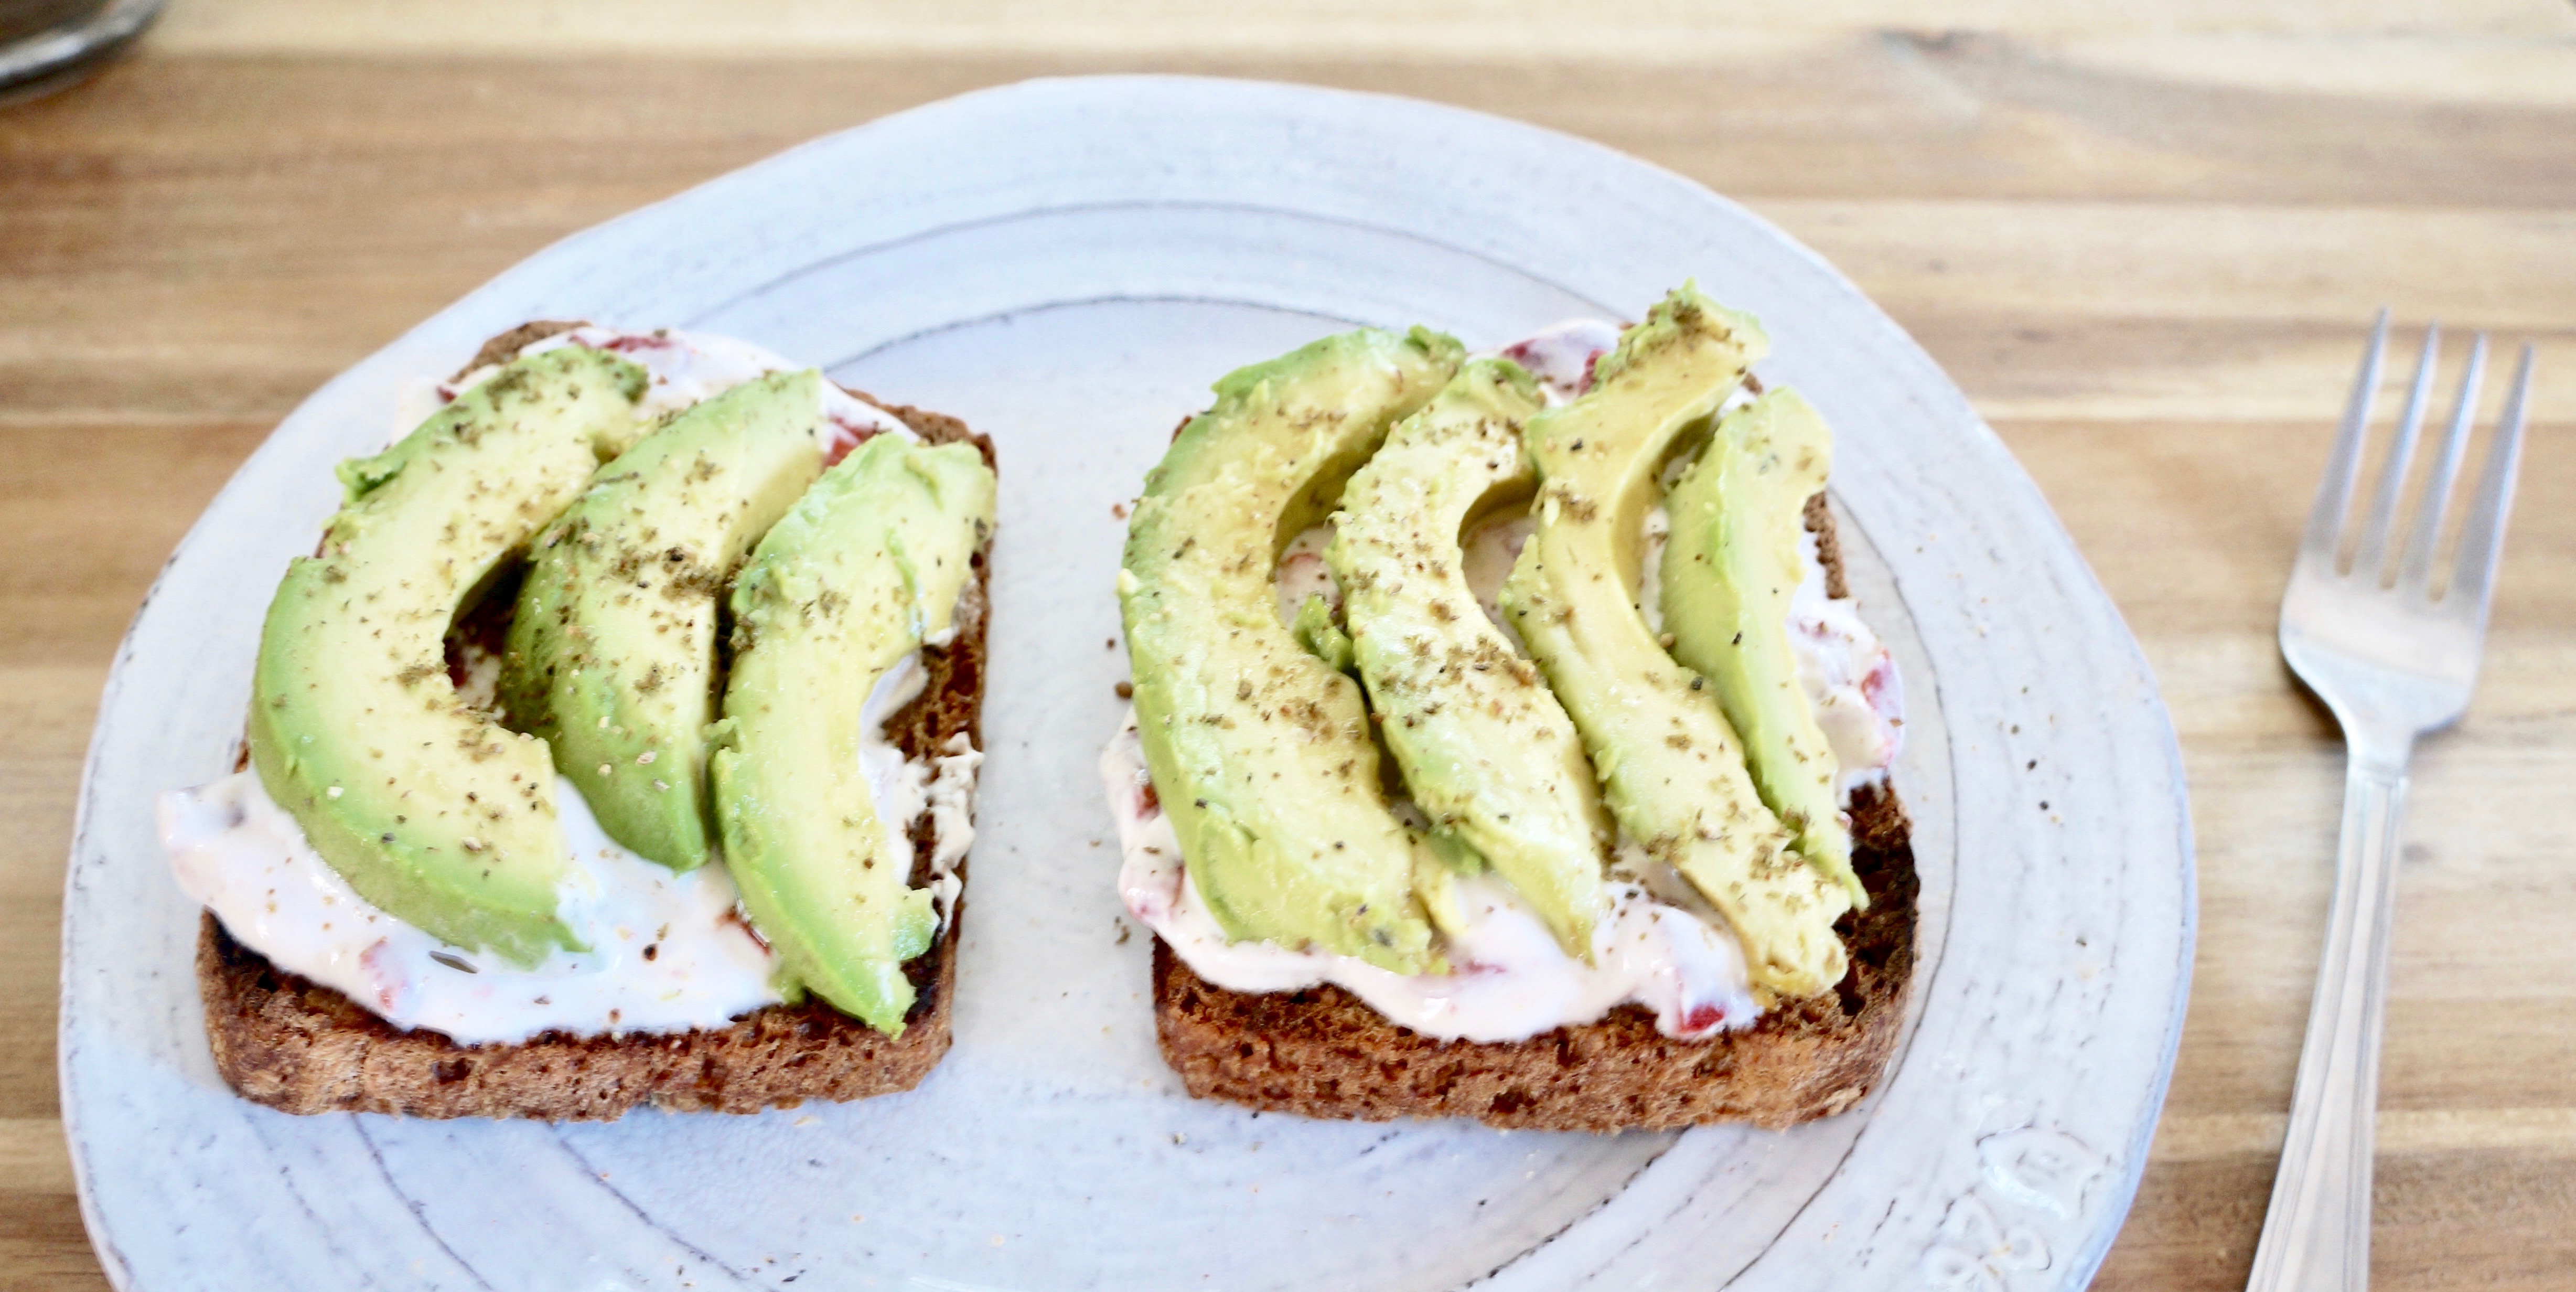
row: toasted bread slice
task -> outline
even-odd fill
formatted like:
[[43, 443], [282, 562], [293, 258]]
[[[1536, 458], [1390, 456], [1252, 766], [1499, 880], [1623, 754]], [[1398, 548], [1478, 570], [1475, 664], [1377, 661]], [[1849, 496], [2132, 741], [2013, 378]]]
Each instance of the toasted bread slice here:
[[[1398, 1026], [1337, 985], [1273, 994], [1239, 993], [1207, 983], [1157, 939], [1153, 975], [1158, 1041], [1191, 1095], [1313, 1117], [1378, 1120], [1400, 1117], [1470, 1117], [1505, 1128], [1594, 1131], [1661, 1129], [1739, 1120], [1775, 1128], [1841, 1112], [1862, 1098], [1878, 1081], [1898, 1041], [1915, 963], [1917, 881], [1904, 809], [1890, 790], [1864, 788], [1852, 802], [1856, 870], [1870, 897], [1868, 910], [1846, 915], [1836, 927], [1850, 952], [1850, 971], [1833, 992], [1776, 1006], [1750, 1028], [1691, 1043], [1663, 1036], [1647, 1009], [1625, 1004], [1599, 1020], [1504, 1044], [1436, 1040]], [[1806, 508], [1833, 596], [1848, 595], [1832, 518], [1820, 493]]]
[[[906, 967], [918, 994], [900, 1037], [889, 1037], [817, 1000], [759, 1009], [718, 1028], [672, 1033], [577, 1037], [553, 1031], [519, 1044], [461, 1045], [434, 1031], [399, 1029], [337, 991], [278, 968], [232, 938], [210, 912], [203, 916], [196, 966], [216, 1069], [245, 1098], [295, 1114], [361, 1110], [424, 1117], [524, 1117], [548, 1120], [609, 1120], [643, 1104], [675, 1110], [745, 1113], [817, 1099], [844, 1101], [912, 1089], [948, 1051], [959, 932], [965, 903], [962, 892], [936, 945]], [[984, 691], [989, 553], [979, 553], [956, 615], [956, 638], [945, 648], [924, 648], [925, 690], [887, 724], [890, 741], [909, 758], [927, 758], [962, 731], [981, 748], [980, 713]], [[930, 443], [973, 442], [992, 466], [994, 447], [953, 418], [908, 407], [878, 403]], [[577, 324], [531, 324], [495, 338], [467, 369], [507, 358], [529, 342]], [[915, 885], [927, 883], [933, 838], [927, 820], [914, 824]]]

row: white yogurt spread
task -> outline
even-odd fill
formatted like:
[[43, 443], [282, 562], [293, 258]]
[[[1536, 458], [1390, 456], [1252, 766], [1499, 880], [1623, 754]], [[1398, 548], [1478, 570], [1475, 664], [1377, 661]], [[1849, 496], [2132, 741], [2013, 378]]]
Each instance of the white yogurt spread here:
[[1859, 617], [1856, 600], [1830, 597], [1816, 534], [1802, 531], [1800, 545], [1804, 577], [1792, 594], [1789, 616], [1790, 640], [1801, 682], [1810, 699], [1819, 726], [1838, 763], [1840, 800], [1847, 806], [1855, 788], [1883, 783], [1902, 745], [1903, 691], [1892, 655]]
[[1450, 974], [1398, 975], [1355, 958], [1255, 941], [1230, 942], [1207, 910], [1185, 866], [1174, 829], [1153, 796], [1133, 712], [1103, 754], [1100, 767], [1117, 820], [1123, 856], [1119, 885], [1127, 910], [1164, 940], [1200, 976], [1231, 991], [1288, 992], [1330, 982], [1350, 991], [1391, 1021], [1431, 1037], [1486, 1042], [1524, 1039], [1563, 1025], [1588, 1022], [1631, 1000], [1653, 1010], [1663, 1033], [1690, 1040], [1750, 1024], [1759, 1016], [1740, 949], [1731, 933], [1654, 897], [1641, 883], [1613, 883], [1612, 912], [1596, 929], [1593, 966], [1571, 958], [1507, 884], [1488, 874], [1459, 880], [1457, 892], [1468, 927], [1443, 943]]
[[736, 913], [736, 889], [719, 863], [676, 874], [609, 841], [571, 780], [556, 778], [555, 803], [574, 867], [559, 892], [560, 910], [588, 952], [557, 951], [531, 970], [451, 946], [365, 902], [312, 848], [298, 823], [266, 794], [255, 771], [246, 770], [200, 787], [164, 793], [157, 803], [161, 834], [181, 889], [215, 913], [232, 936], [284, 969], [341, 991], [401, 1028], [432, 1028], [462, 1043], [519, 1042], [552, 1029], [578, 1034], [673, 1031], [713, 1026], [782, 998], [773, 986], [775, 959]]
[[860, 761], [879, 820], [885, 829], [884, 854], [904, 873], [910, 874], [916, 860], [909, 835], [909, 824], [929, 814], [934, 829], [930, 889], [944, 929], [962, 883], [953, 870], [973, 842], [972, 811], [977, 777], [983, 756], [962, 731], [951, 738], [942, 754], [927, 761], [907, 760], [899, 749], [884, 740], [884, 723], [922, 694], [927, 678], [914, 651], [879, 678], [862, 710]]
[[1579, 318], [1560, 322], [1519, 341], [1472, 357], [1497, 356], [1513, 360], [1539, 380], [1543, 399], [1551, 407], [1570, 401], [1589, 388], [1595, 360], [1617, 346], [1620, 325], [1599, 319]]
[[1501, 629], [1517, 653], [1527, 656], [1526, 647], [1499, 607], [1499, 593], [1527, 542], [1535, 534], [1539, 519], [1525, 511], [1519, 514], [1499, 513], [1484, 523], [1474, 525], [1462, 538], [1462, 574], [1489, 621]]
[[1275, 587], [1283, 624], [1292, 624], [1309, 595], [1322, 595], [1337, 615], [1341, 604], [1341, 595], [1337, 582], [1322, 556], [1336, 534], [1334, 528], [1329, 523], [1304, 530], [1292, 539], [1279, 558], [1275, 576]]
[[[645, 368], [650, 382], [638, 408], [647, 419], [680, 410], [770, 372], [797, 371], [805, 368], [751, 342], [717, 335], [668, 330], [640, 333], [586, 326], [536, 340], [519, 350], [519, 358], [575, 344], [615, 353]], [[822, 383], [822, 420], [815, 432], [828, 461], [834, 461], [876, 432], [913, 436], [897, 417], [852, 396], [828, 380]], [[430, 412], [498, 373], [499, 364], [486, 364], [451, 382], [435, 384], [425, 407], [415, 400], [404, 412], [414, 414], [399, 427], [406, 433]]]
[[1650, 632], [1660, 635], [1666, 631], [1660, 602], [1662, 557], [1669, 540], [1670, 524], [1668, 509], [1659, 503], [1647, 512], [1641, 523], [1639, 573], [1634, 603]]
[[967, 733], [959, 732], [946, 741], [943, 753], [933, 759], [936, 766], [925, 795], [934, 839], [931, 861], [933, 896], [943, 930], [954, 914], [955, 904], [962, 889], [962, 880], [955, 872], [956, 863], [966, 855], [976, 834], [972, 822], [979, 769], [985, 755], [975, 749]]

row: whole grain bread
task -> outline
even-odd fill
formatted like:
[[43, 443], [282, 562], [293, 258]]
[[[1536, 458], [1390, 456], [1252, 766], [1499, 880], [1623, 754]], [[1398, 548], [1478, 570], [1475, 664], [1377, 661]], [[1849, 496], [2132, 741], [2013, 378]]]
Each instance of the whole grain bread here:
[[[1905, 812], [1892, 790], [1863, 788], [1851, 804], [1855, 868], [1870, 898], [1868, 910], [1847, 914], [1837, 928], [1849, 952], [1849, 972], [1832, 992], [1775, 1006], [1752, 1027], [1693, 1042], [1663, 1036], [1643, 1007], [1624, 1004], [1597, 1021], [1506, 1044], [1437, 1040], [1398, 1026], [1337, 985], [1269, 994], [1234, 992], [1203, 980], [1157, 939], [1153, 971], [1157, 1035], [1163, 1054], [1191, 1094], [1273, 1111], [1328, 1118], [1469, 1117], [1505, 1128], [1589, 1131], [1660, 1129], [1738, 1121], [1776, 1128], [1841, 1112], [1866, 1095], [1880, 1077], [1898, 1041], [1915, 963], [1917, 881]], [[1806, 507], [1832, 595], [1849, 595], [1832, 518], [1820, 493]]]
[[[547, 1120], [608, 1120], [645, 1104], [671, 1110], [746, 1113], [818, 1099], [844, 1101], [912, 1089], [949, 1049], [959, 931], [965, 904], [961, 893], [934, 948], [905, 967], [918, 995], [900, 1037], [889, 1037], [815, 999], [759, 1009], [718, 1028], [672, 1033], [580, 1037], [553, 1031], [519, 1044], [461, 1045], [434, 1031], [399, 1029], [337, 991], [284, 971], [232, 938], [210, 911], [203, 916], [196, 966], [215, 1065], [228, 1084], [248, 1099], [295, 1114], [360, 1111], [427, 1117], [523, 1117]], [[957, 635], [946, 648], [924, 648], [925, 691], [887, 723], [888, 739], [910, 758], [928, 758], [962, 732], [982, 748], [980, 721], [986, 655], [988, 552], [978, 552], [957, 612]], [[993, 445], [953, 418], [852, 393], [896, 415], [926, 442], [974, 444], [994, 466]], [[466, 369], [507, 358], [525, 343], [579, 325], [540, 322], [495, 337]], [[927, 819], [914, 823], [915, 885], [926, 884], [933, 837]]]

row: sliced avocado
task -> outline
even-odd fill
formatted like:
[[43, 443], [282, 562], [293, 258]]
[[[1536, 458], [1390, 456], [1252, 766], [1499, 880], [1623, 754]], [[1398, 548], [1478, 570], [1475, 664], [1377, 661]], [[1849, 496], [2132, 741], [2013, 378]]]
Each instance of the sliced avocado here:
[[886, 838], [909, 823], [882, 823], [860, 759], [866, 703], [879, 680], [929, 640], [942, 639], [995, 516], [995, 476], [972, 445], [925, 446], [896, 435], [878, 435], [824, 474], [762, 539], [733, 590], [736, 651], [708, 764], [725, 857], [752, 923], [779, 955], [784, 976], [888, 1034], [900, 1034], [915, 993], [901, 966], [930, 947], [937, 922], [930, 891], [909, 887], [909, 868]]
[[1667, 655], [1630, 598], [1639, 573], [1641, 535], [1657, 476], [1674, 448], [1703, 425], [1768, 345], [1757, 325], [1685, 286], [1657, 305], [1596, 367], [1595, 385], [1582, 398], [1532, 418], [1524, 436], [1540, 481], [1537, 528], [1502, 589], [1503, 607], [1583, 736], [1616, 821], [1655, 859], [1672, 865], [1722, 912], [1742, 942], [1755, 988], [1779, 997], [1806, 997], [1831, 987], [1844, 973], [1845, 952], [1831, 925], [1850, 903], [1842, 889], [1788, 850], [1788, 834], [1757, 795], [1735, 733], [1703, 680]]
[[1720, 419], [1708, 447], [1667, 496], [1671, 528], [1659, 571], [1663, 614], [1675, 657], [1707, 679], [1744, 746], [1751, 773], [1764, 801], [1795, 834], [1800, 856], [1841, 885], [1855, 907], [1866, 908], [1867, 897], [1852, 870], [1850, 829], [1839, 808], [1837, 761], [1815, 718], [1812, 702], [1799, 678], [1787, 622], [1791, 598], [1805, 571], [1800, 550], [1805, 504], [1826, 482], [1832, 450], [1830, 432], [1814, 409], [1792, 390], [1778, 387]]
[[576, 784], [610, 837], [642, 856], [681, 871], [707, 861], [713, 824], [705, 784], [705, 727], [717, 717], [715, 677], [719, 595], [732, 568], [823, 471], [820, 375], [810, 371], [763, 375], [681, 412], [598, 472], [582, 495], [537, 541], [504, 654], [500, 695], [512, 725], [547, 740], [560, 771]]
[[1457, 892], [1458, 868], [1434, 851], [1427, 849], [1418, 853], [1413, 877], [1416, 898], [1422, 905], [1431, 924], [1443, 934], [1453, 938], [1467, 936], [1470, 926]]
[[445, 665], [445, 633], [472, 594], [577, 495], [601, 462], [627, 447], [642, 430], [634, 407], [647, 379], [640, 367], [590, 348], [566, 347], [514, 362], [454, 401], [384, 453], [342, 464], [347, 500], [328, 525], [318, 556], [293, 560], [266, 614], [247, 736], [263, 788], [299, 822], [318, 853], [369, 902], [449, 943], [532, 965], [556, 947], [579, 949], [575, 934], [557, 917], [557, 889], [569, 863], [556, 815], [548, 748], [460, 702]]
[[1338, 672], [1349, 673], [1355, 666], [1352, 641], [1342, 627], [1334, 621], [1331, 609], [1322, 594], [1308, 594], [1291, 626], [1292, 634], [1300, 646]]
[[[1483, 500], [1499, 491], [1527, 495], [1532, 479], [1521, 450], [1522, 425], [1543, 407], [1534, 379], [1507, 359], [1470, 362], [1429, 404], [1393, 428], [1384, 447], [1349, 482], [1326, 558], [1341, 588], [1353, 652], [1390, 750], [1433, 830], [1480, 855], [1531, 904], [1569, 955], [1590, 962], [1594, 926], [1606, 910], [1602, 865], [1613, 834], [1575, 726], [1532, 666], [1484, 615], [1464, 575], [1461, 529]], [[1420, 892], [1437, 919], [1447, 897]]]
[[1454, 338], [1418, 329], [1407, 335], [1369, 329], [1330, 337], [1219, 380], [1215, 405], [1183, 426], [1133, 512], [1119, 583], [1138, 716], [1149, 772], [1199, 891], [1229, 938], [1316, 947], [1407, 974], [1436, 968], [1430, 926], [1411, 892], [1420, 839], [1393, 816], [1380, 784], [1377, 753], [1358, 684], [1300, 646], [1277, 608], [1273, 581], [1279, 555], [1294, 535], [1325, 518], [1352, 472], [1378, 448], [1390, 424], [1424, 404], [1456, 370], [1463, 350]]

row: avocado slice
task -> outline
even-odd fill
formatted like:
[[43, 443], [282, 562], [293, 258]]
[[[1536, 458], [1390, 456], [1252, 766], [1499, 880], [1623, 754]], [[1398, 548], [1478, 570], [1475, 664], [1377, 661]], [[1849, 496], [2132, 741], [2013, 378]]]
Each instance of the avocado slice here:
[[293, 559], [265, 617], [248, 728], [249, 749], [263, 787], [301, 826], [319, 854], [373, 905], [451, 944], [532, 966], [554, 948], [582, 949], [557, 912], [557, 889], [570, 864], [556, 816], [553, 771], [544, 742], [511, 732], [459, 700], [446, 670], [444, 637], [456, 615], [492, 574], [577, 496], [594, 470], [642, 433], [634, 407], [647, 382], [643, 368], [587, 347], [565, 347], [508, 364], [382, 453], [340, 466], [347, 497], [314, 557]]
[[[1360, 674], [1382, 723], [1380, 732], [1435, 833], [1482, 857], [1527, 900], [1570, 956], [1590, 962], [1594, 926], [1607, 909], [1602, 865], [1613, 834], [1575, 726], [1538, 674], [1484, 615], [1465, 578], [1459, 536], [1469, 516], [1495, 494], [1527, 496], [1533, 478], [1520, 450], [1523, 424], [1543, 407], [1534, 378], [1508, 359], [1469, 362], [1429, 404], [1393, 428], [1383, 448], [1350, 480], [1326, 559], [1344, 592], [1344, 615]], [[1444, 867], [1416, 889], [1437, 922], [1450, 903]]]
[[972, 444], [925, 446], [900, 436], [879, 434], [826, 472], [761, 540], [732, 592], [736, 650], [719, 721], [710, 733], [709, 771], [726, 862], [752, 922], [781, 958], [783, 976], [889, 1035], [900, 1034], [915, 993], [901, 966], [930, 947], [938, 923], [930, 890], [909, 888], [909, 867], [887, 843], [907, 822], [881, 822], [860, 760], [867, 701], [880, 680], [928, 641], [943, 640], [995, 515], [996, 478]]
[[810, 371], [770, 373], [683, 410], [598, 472], [580, 498], [538, 538], [504, 653], [500, 695], [512, 725], [547, 740], [557, 768], [579, 788], [608, 836], [642, 856], [683, 872], [707, 862], [713, 830], [705, 779], [705, 727], [717, 718], [716, 651], [719, 598], [729, 573], [823, 470], [820, 374]]
[[1330, 337], [1220, 379], [1213, 406], [1184, 425], [1133, 511], [1119, 582], [1139, 726], [1149, 771], [1200, 894], [1229, 938], [1322, 948], [1403, 974], [1437, 968], [1430, 926], [1411, 890], [1420, 838], [1394, 817], [1380, 784], [1378, 754], [1358, 684], [1304, 648], [1281, 619], [1273, 584], [1279, 554], [1296, 534], [1326, 517], [1352, 472], [1378, 448], [1391, 424], [1427, 402], [1456, 371], [1464, 350], [1454, 338], [1417, 328], [1408, 334], [1369, 329]]
[[1757, 795], [1734, 730], [1704, 681], [1668, 656], [1630, 598], [1639, 573], [1642, 520], [1654, 501], [1656, 477], [1675, 448], [1702, 426], [1768, 344], [1752, 318], [1721, 309], [1688, 284], [1654, 307], [1596, 367], [1594, 387], [1579, 399], [1531, 418], [1524, 436], [1540, 481], [1537, 528], [1504, 585], [1501, 604], [1583, 736], [1615, 820], [1656, 860], [1672, 865], [1719, 909], [1742, 942], [1755, 988], [1776, 997], [1804, 997], [1829, 989], [1844, 973], [1845, 950], [1831, 927], [1850, 902], [1842, 889], [1788, 850], [1789, 836]]
[[1322, 594], [1308, 594], [1290, 626], [1292, 635], [1301, 647], [1338, 672], [1351, 673], [1355, 667], [1353, 645], [1349, 636], [1334, 619], [1332, 610]]
[[1805, 503], [1826, 483], [1832, 453], [1830, 432], [1813, 407], [1791, 389], [1777, 388], [1721, 417], [1709, 445], [1666, 498], [1672, 528], [1660, 568], [1661, 604], [1676, 658], [1709, 680], [1731, 724], [1742, 737], [1750, 770], [1763, 800], [1795, 834], [1799, 855], [1843, 887], [1854, 907], [1866, 908], [1867, 896], [1851, 868], [1851, 835], [1838, 803], [1838, 764], [1798, 675], [1787, 622], [1791, 597], [1804, 575], [1800, 551]]

